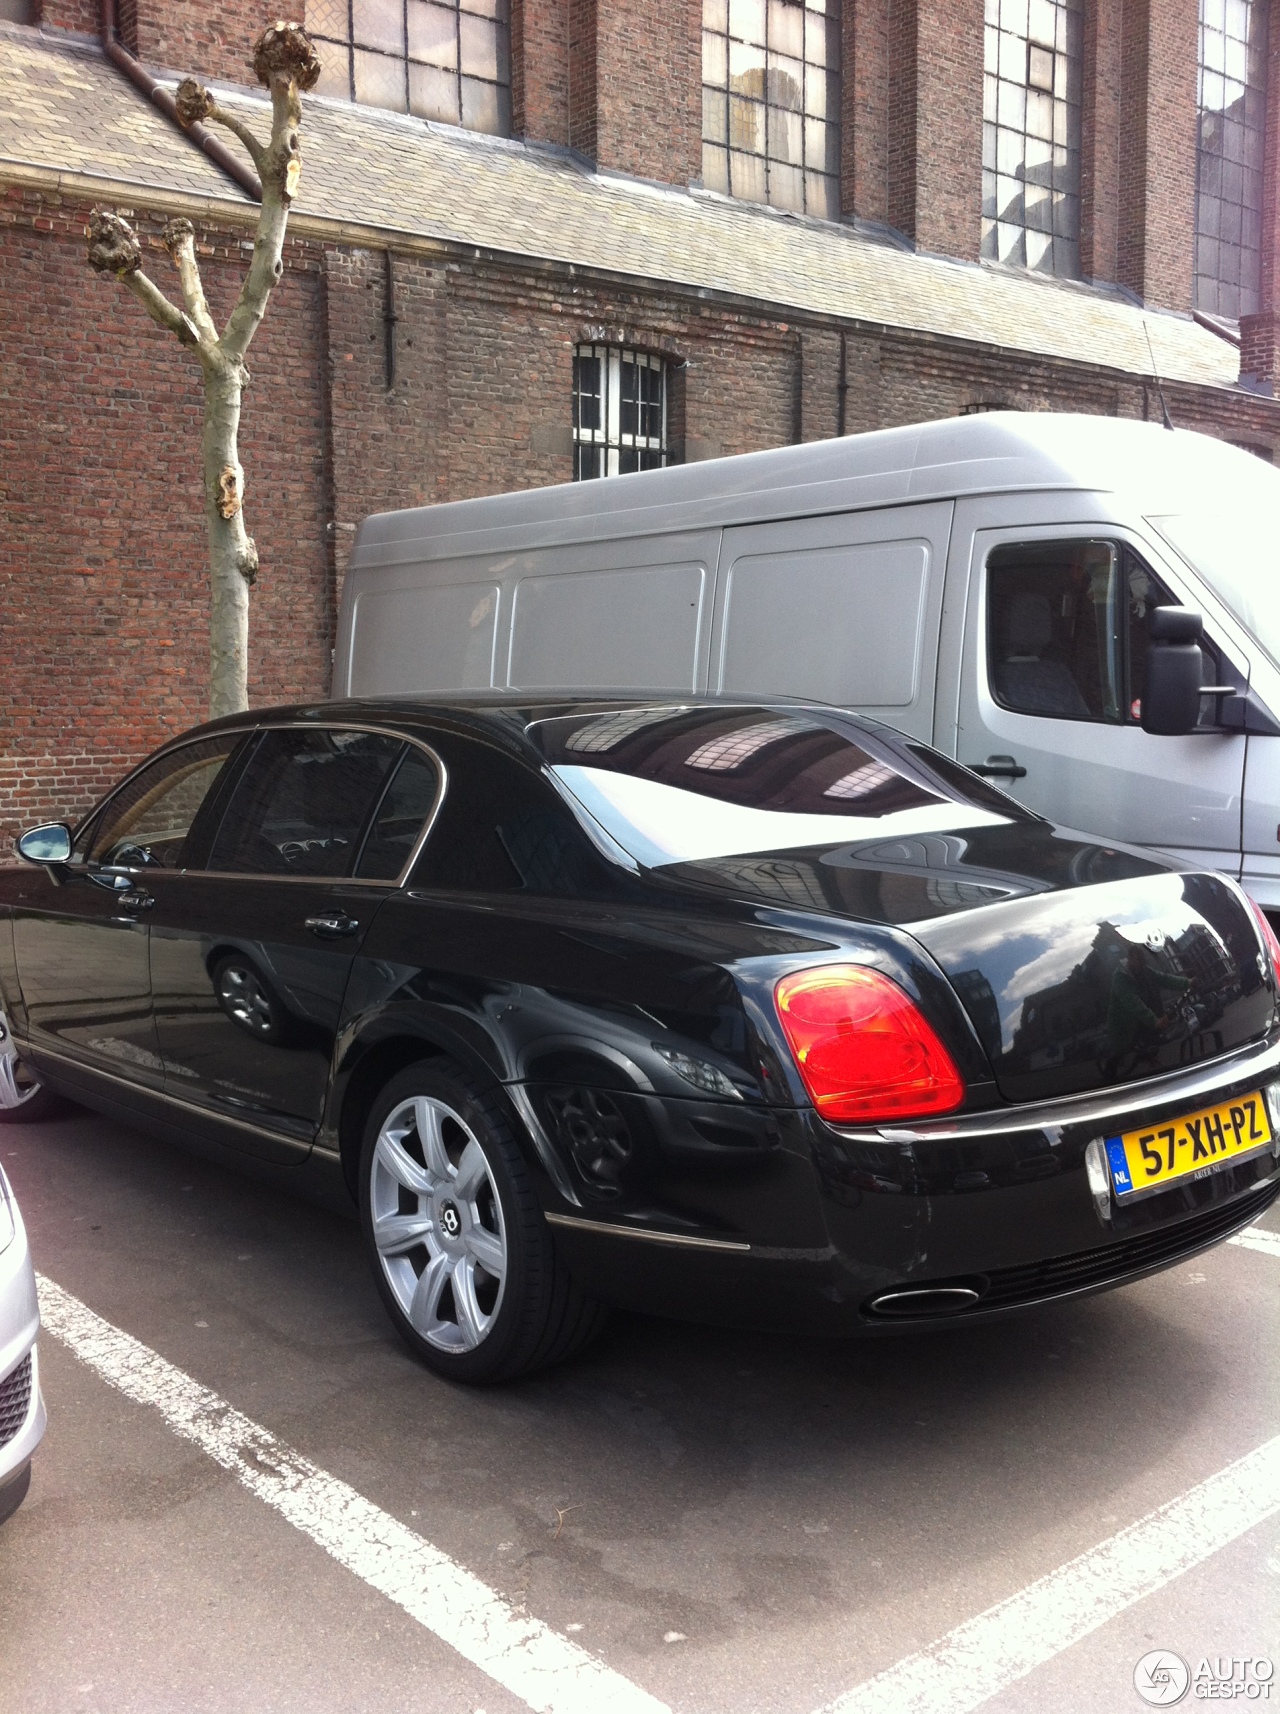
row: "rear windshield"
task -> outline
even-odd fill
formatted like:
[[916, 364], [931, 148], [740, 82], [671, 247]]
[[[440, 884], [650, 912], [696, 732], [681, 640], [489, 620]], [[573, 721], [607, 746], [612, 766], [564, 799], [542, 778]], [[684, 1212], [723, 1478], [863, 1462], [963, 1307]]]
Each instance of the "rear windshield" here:
[[527, 734], [541, 750], [557, 781], [628, 854], [647, 868], [738, 854], [840, 844], [856, 840], [981, 826], [1034, 817], [986, 784], [924, 746], [826, 711], [667, 706], [555, 717], [532, 722]]

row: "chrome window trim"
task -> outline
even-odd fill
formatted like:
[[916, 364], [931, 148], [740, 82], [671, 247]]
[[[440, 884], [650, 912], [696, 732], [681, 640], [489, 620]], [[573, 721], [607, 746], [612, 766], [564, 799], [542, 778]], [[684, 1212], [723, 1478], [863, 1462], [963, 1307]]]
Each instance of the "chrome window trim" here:
[[[240, 738], [277, 730], [348, 731], [393, 738], [428, 755], [437, 771], [437, 792], [417, 840], [399, 876], [391, 879], [348, 876], [324, 876], [278, 875], [255, 872], [219, 871], [206, 868], [163, 870], [166, 874], [236, 881], [279, 881], [310, 884], [325, 883], [394, 890], [404, 889], [438, 817], [448, 785], [448, 771], [441, 756], [424, 740], [393, 728], [360, 722], [277, 720], [228, 728], [200, 737], [183, 737], [145, 759], [98, 805], [76, 826], [76, 836], [92, 817], [104, 811], [117, 794], [145, 768], [188, 746], [226, 735]], [[111, 872], [153, 876], [153, 867], [128, 868], [111, 866]]]
[[[71, 829], [73, 846], [80, 835], [95, 819], [106, 813], [116, 797], [137, 777], [149, 767], [186, 748], [209, 742], [226, 735], [239, 739], [245, 735], [239, 727], [198, 736], [183, 735], [146, 757], [124, 776], [106, 795], [89, 809]], [[115, 873], [143, 873], [151, 870], [127, 870], [120, 866], [98, 865]], [[87, 867], [87, 858], [78, 860], [77, 867]], [[168, 870], [170, 874], [183, 873], [178, 870]], [[237, 747], [233, 744], [228, 759]]]
[[221, 1109], [191, 1101], [160, 1087], [149, 1085], [66, 1054], [37, 1042], [33, 1052], [94, 1078], [103, 1078], [126, 1088], [167, 1102], [186, 1111], [246, 1130], [274, 1142], [287, 1141], [301, 1148], [312, 1148], [314, 1137], [303, 1139], [293, 1133], [237, 1117]]

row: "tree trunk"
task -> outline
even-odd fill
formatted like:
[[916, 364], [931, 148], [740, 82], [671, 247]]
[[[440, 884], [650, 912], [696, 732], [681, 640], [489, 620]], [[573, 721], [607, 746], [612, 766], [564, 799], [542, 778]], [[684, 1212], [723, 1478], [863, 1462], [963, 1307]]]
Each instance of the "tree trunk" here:
[[302, 158], [298, 134], [302, 116], [299, 91], [314, 88], [322, 68], [306, 33], [299, 24], [279, 20], [264, 31], [253, 48], [253, 67], [260, 81], [269, 88], [272, 104], [272, 134], [265, 148], [237, 115], [220, 108], [212, 94], [191, 78], [181, 80], [173, 103], [184, 126], [207, 119], [226, 126], [242, 142], [260, 176], [262, 201], [252, 260], [224, 333], [220, 338], [201, 285], [191, 220], [179, 217], [166, 223], [163, 239], [178, 271], [184, 306], [181, 310], [142, 272], [138, 238], [122, 214], [94, 209], [90, 224], [88, 261], [95, 270], [115, 275], [137, 296], [156, 323], [174, 334], [201, 362], [204, 382], [203, 473], [211, 578], [209, 717], [215, 718], [247, 709], [249, 589], [258, 571], [258, 550], [245, 528], [243, 513], [244, 474], [237, 452], [242, 393], [249, 377], [243, 360], [284, 269], [282, 255], [290, 205], [296, 193]]
[[215, 718], [247, 708], [247, 669], [249, 618], [249, 587], [257, 568], [256, 547], [246, 532], [242, 507], [243, 471], [238, 458], [238, 433], [244, 372], [238, 364], [208, 364], [204, 377], [205, 403], [203, 443], [203, 467], [211, 578], [209, 716]]

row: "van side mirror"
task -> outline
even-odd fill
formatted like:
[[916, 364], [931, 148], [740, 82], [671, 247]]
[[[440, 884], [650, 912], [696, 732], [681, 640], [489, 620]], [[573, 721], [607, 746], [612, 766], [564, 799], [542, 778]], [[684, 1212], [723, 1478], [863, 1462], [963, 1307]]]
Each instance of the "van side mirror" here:
[[1149, 618], [1149, 644], [1146, 655], [1146, 680], [1141, 709], [1141, 724], [1144, 731], [1158, 735], [1183, 735], [1193, 731], [1199, 718], [1201, 691], [1204, 681], [1204, 661], [1199, 642], [1203, 629], [1203, 615], [1186, 607], [1169, 606], [1153, 609]]
[[20, 856], [30, 862], [40, 864], [61, 864], [69, 861], [72, 853], [72, 834], [65, 824], [57, 823], [43, 825], [25, 832], [18, 840], [16, 848]]

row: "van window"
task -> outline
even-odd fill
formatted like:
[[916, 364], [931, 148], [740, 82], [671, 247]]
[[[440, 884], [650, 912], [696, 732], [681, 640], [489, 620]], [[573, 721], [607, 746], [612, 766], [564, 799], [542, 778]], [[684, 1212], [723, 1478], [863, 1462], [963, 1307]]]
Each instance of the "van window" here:
[[[1012, 711], [1046, 717], [1119, 724], [1140, 723], [1150, 611], [1175, 601], [1142, 560], [1127, 547], [1104, 540], [1075, 540], [1002, 545], [992, 552], [987, 563], [988, 680], [994, 701]], [[1218, 670], [1217, 651], [1205, 642], [1205, 666], [1211, 674]], [[1213, 724], [1212, 705], [1202, 707], [1202, 723]]]

